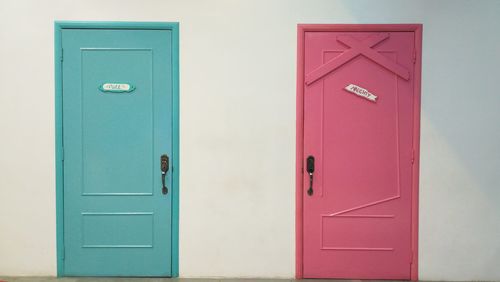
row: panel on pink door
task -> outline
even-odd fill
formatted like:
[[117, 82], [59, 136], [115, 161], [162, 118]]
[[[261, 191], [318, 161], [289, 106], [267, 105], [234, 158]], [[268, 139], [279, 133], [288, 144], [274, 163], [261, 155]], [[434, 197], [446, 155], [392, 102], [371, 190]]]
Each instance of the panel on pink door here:
[[313, 174], [312, 194], [306, 193], [310, 185], [310, 176], [304, 171], [303, 188], [303, 275], [307, 278], [392, 279], [409, 279], [411, 259], [411, 200], [412, 174], [414, 39], [414, 32], [325, 32], [305, 32], [304, 59], [304, 169], [309, 155], [315, 157], [315, 169]]

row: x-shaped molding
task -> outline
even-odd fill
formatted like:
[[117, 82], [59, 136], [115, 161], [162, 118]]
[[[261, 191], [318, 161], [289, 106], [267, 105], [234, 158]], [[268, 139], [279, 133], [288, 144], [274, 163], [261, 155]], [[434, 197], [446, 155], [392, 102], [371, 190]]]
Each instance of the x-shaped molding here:
[[410, 75], [409, 71], [405, 68], [384, 56], [372, 48], [374, 46], [381, 42], [389, 37], [389, 33], [381, 33], [370, 37], [361, 42], [349, 36], [344, 35], [336, 37], [336, 40], [350, 47], [349, 49], [338, 56], [332, 59], [306, 75], [305, 82], [307, 86], [313, 83], [351, 60], [360, 55], [364, 55], [364, 56], [406, 80], [408, 80]]

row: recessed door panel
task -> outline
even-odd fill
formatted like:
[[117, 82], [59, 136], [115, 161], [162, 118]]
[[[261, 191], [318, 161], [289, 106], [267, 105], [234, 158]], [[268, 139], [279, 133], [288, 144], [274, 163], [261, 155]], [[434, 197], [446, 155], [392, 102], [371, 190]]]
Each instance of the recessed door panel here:
[[[99, 49], [86, 48], [81, 50], [82, 64], [82, 120], [83, 187], [85, 195], [140, 194], [152, 194], [153, 182], [153, 111], [141, 111], [136, 109], [152, 109], [153, 103], [152, 67], [153, 63], [152, 49], [144, 49], [103, 48]], [[133, 92], [103, 92], [97, 87], [107, 82], [118, 82], [140, 83]], [[133, 165], [125, 165], [130, 164], [133, 159]]]

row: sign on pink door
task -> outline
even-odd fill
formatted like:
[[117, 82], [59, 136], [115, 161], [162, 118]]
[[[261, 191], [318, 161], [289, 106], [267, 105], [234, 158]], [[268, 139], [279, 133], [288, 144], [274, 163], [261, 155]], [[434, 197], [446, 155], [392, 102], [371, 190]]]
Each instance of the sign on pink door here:
[[298, 276], [308, 278], [389, 279], [408, 279], [416, 277], [416, 246], [418, 167], [418, 147], [420, 95], [420, 25], [332, 25], [299, 25], [298, 123], [297, 154], [298, 167], [297, 234]]

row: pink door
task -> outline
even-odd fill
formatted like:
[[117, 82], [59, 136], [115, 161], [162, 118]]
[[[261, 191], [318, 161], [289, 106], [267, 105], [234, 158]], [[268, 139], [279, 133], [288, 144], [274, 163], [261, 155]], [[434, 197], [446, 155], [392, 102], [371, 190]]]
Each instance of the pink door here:
[[417, 53], [414, 31], [377, 31], [371, 26], [370, 31], [303, 31], [303, 101], [302, 202], [303, 278], [392, 279], [410, 279], [412, 259], [412, 194], [414, 182], [415, 129], [414, 118], [418, 115], [416, 105], [415, 65]]

